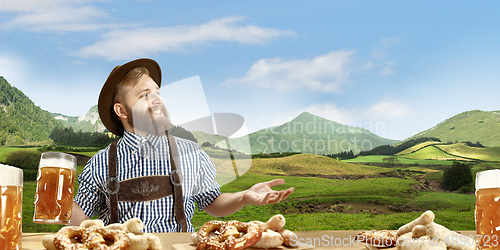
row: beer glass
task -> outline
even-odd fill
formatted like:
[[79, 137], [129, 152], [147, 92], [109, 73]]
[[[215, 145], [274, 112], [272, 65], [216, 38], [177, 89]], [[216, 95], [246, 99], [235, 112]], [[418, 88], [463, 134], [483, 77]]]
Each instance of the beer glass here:
[[73, 199], [73, 194], [75, 182], [76, 168], [76, 157], [69, 154], [57, 152], [46, 152], [41, 154], [37, 179], [37, 186], [35, 198], [35, 205], [33, 222], [47, 224], [57, 224], [68, 225], [71, 223]]
[[478, 172], [476, 176], [476, 198], [475, 215], [477, 235], [478, 244], [478, 248], [491, 250], [496, 249], [500, 249], [500, 173], [499, 169]]
[[0, 164], [0, 249], [15, 250], [22, 250], [22, 234], [21, 230], [22, 218], [22, 201], [23, 179], [23, 173], [21, 169], [5, 165]]

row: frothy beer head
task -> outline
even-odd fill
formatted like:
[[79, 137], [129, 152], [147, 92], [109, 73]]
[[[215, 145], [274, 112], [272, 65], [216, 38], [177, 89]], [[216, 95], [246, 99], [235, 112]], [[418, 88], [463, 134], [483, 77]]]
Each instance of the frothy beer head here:
[[492, 170], [484, 171], [476, 173], [476, 190], [482, 189], [493, 188], [499, 188], [500, 186], [500, 170], [496, 169]]
[[0, 164], [0, 186], [22, 186], [23, 184], [23, 173], [22, 169], [6, 165]]
[[73, 156], [69, 154], [57, 152], [46, 152], [42, 154], [39, 167], [41, 168], [44, 167], [58, 167], [65, 168], [73, 170], [76, 170], [76, 157]]

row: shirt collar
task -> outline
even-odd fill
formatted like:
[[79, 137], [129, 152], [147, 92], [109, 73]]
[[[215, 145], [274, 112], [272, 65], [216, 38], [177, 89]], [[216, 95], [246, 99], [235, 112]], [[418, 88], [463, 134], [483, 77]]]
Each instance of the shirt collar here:
[[167, 136], [156, 136], [149, 134], [145, 136], [143, 136], [124, 130], [123, 140], [126, 146], [130, 148], [131, 150], [135, 151], [139, 150], [144, 143], [147, 143], [154, 147], [152, 148], [158, 149], [163, 138]]

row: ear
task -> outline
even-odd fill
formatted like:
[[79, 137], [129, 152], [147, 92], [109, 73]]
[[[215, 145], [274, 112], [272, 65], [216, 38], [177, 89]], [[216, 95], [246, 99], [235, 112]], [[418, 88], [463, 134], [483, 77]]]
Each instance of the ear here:
[[128, 115], [125, 108], [123, 104], [119, 103], [115, 103], [113, 106], [114, 111], [119, 118], [127, 119]]

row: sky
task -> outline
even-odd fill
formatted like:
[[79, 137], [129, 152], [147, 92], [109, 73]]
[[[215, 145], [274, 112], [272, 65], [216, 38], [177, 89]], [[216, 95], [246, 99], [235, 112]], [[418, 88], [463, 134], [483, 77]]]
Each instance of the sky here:
[[425, 1], [334, 1], [114, 1], [0, 0], [0, 75], [25, 94], [38, 106], [47, 111], [72, 116], [83, 116], [97, 101], [100, 90], [111, 70], [116, 66], [138, 58], [153, 58], [163, 67], [162, 95], [180, 86], [195, 86], [193, 91], [167, 98], [167, 109], [174, 110], [186, 106], [178, 100], [195, 100], [188, 102], [206, 105], [199, 109], [191, 107], [195, 117], [210, 113], [233, 113], [244, 117], [244, 127], [234, 137], [289, 121], [304, 111], [347, 125], [366, 128], [378, 135], [389, 139], [402, 140], [430, 128], [452, 116], [469, 110], [500, 111], [498, 96], [500, 89], [500, 1]]

